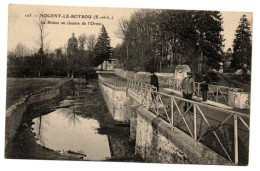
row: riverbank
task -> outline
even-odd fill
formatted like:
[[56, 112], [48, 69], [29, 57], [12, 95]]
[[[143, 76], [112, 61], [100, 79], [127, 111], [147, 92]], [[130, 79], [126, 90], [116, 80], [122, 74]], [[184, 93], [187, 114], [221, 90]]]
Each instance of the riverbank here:
[[48, 113], [53, 111], [54, 109], [50, 106], [53, 106], [58, 105], [57, 104], [60, 99], [56, 99], [49, 101], [42, 104], [38, 104], [38, 105], [39, 106], [31, 108], [27, 111], [26, 115], [24, 115], [21, 123], [22, 123], [19, 127], [17, 132], [14, 137], [13, 141], [9, 142], [6, 147], [5, 150], [5, 158], [14, 159], [37, 159], [58, 160], [71, 160], [75, 158], [64, 156], [50, 149], [43, 147], [36, 143], [35, 135], [33, 133], [31, 129], [31, 125], [33, 124], [32, 119], [37, 117]]
[[44, 88], [48, 88], [61, 85], [62, 84], [67, 80], [63, 78], [8, 78], [7, 81], [7, 85], [6, 104], [6, 109], [10, 107], [10, 106], [14, 104], [21, 98], [26, 95], [30, 94], [30, 93], [38, 91]]

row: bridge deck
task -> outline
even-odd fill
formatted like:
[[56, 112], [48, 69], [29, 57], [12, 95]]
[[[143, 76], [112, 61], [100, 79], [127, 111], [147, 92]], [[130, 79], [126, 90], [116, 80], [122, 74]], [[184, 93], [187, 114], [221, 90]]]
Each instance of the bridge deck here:
[[[113, 73], [100, 73], [107, 83], [120, 87], [127, 87], [127, 79], [125, 78], [120, 77]], [[229, 106], [222, 103], [217, 102], [210, 100], [205, 101], [207, 102], [202, 102], [201, 99], [201, 97], [194, 96], [193, 99], [194, 101], [199, 102], [201, 102], [210, 105], [222, 108], [244, 113], [250, 113], [250, 110], [248, 109], [241, 109], [233, 108]], [[168, 88], [168, 87], [164, 85], [160, 86], [159, 84], [160, 88], [159, 91], [170, 95], [178, 95], [176, 96], [182, 97], [182, 93], [180, 91], [172, 89], [173, 88]]]

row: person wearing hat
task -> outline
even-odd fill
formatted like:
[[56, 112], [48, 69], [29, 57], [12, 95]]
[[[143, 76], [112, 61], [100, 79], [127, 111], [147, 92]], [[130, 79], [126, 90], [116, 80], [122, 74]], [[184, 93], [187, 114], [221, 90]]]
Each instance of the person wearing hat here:
[[203, 102], [207, 101], [207, 97], [208, 99], [207, 94], [209, 89], [209, 85], [210, 81], [208, 77], [206, 76], [206, 72], [204, 71], [202, 71], [201, 83], [200, 84], [200, 89], [202, 97], [202, 101], [205, 101]]
[[[192, 96], [194, 92], [195, 88], [195, 82], [191, 72], [187, 72], [187, 77], [184, 78], [182, 82], [182, 90], [183, 98], [187, 99], [188, 100], [192, 100]], [[190, 107], [190, 103], [186, 102], [185, 101], [184, 110], [185, 111], [187, 111], [188, 107]], [[190, 111], [193, 111], [193, 109], [191, 106]]]
[[[154, 71], [151, 71], [150, 85], [152, 85], [157, 88], [157, 91], [159, 91], [159, 83], [158, 78], [155, 74]], [[153, 92], [151, 92], [152, 101], [154, 101], [156, 97], [156, 94]]]

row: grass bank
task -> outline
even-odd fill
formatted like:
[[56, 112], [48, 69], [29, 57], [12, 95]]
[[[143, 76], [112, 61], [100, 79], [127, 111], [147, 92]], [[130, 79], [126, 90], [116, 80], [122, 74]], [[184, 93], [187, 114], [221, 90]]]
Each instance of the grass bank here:
[[67, 79], [59, 78], [7, 78], [6, 106], [6, 108], [8, 108], [12, 105], [16, 103], [20, 98], [31, 93], [42, 89], [43, 88], [49, 87], [53, 87], [61, 84], [65, 82], [66, 80]]

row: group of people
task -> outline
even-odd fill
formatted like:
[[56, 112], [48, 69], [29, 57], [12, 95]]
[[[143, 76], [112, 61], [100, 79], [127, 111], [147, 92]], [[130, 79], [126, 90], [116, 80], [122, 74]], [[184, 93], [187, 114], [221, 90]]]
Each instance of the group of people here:
[[[192, 100], [193, 93], [194, 95], [195, 93], [195, 81], [193, 77], [191, 72], [188, 72], [186, 77], [182, 80], [181, 86], [181, 90], [184, 98], [188, 100]], [[204, 71], [202, 71], [202, 75], [200, 79], [200, 90], [202, 98], [202, 101], [207, 101], [207, 93], [209, 89], [209, 85], [210, 81], [208, 77], [206, 76], [206, 72]], [[158, 92], [159, 90], [159, 86], [158, 77], [152, 71], [151, 75], [150, 84], [156, 87]], [[194, 108], [190, 107], [190, 103], [186, 102], [185, 101], [184, 110], [185, 111], [189, 110], [188, 109], [188, 107], [190, 111], [193, 111], [193, 109]], [[153, 92], [151, 95], [153, 101], [156, 97], [156, 96]]]

